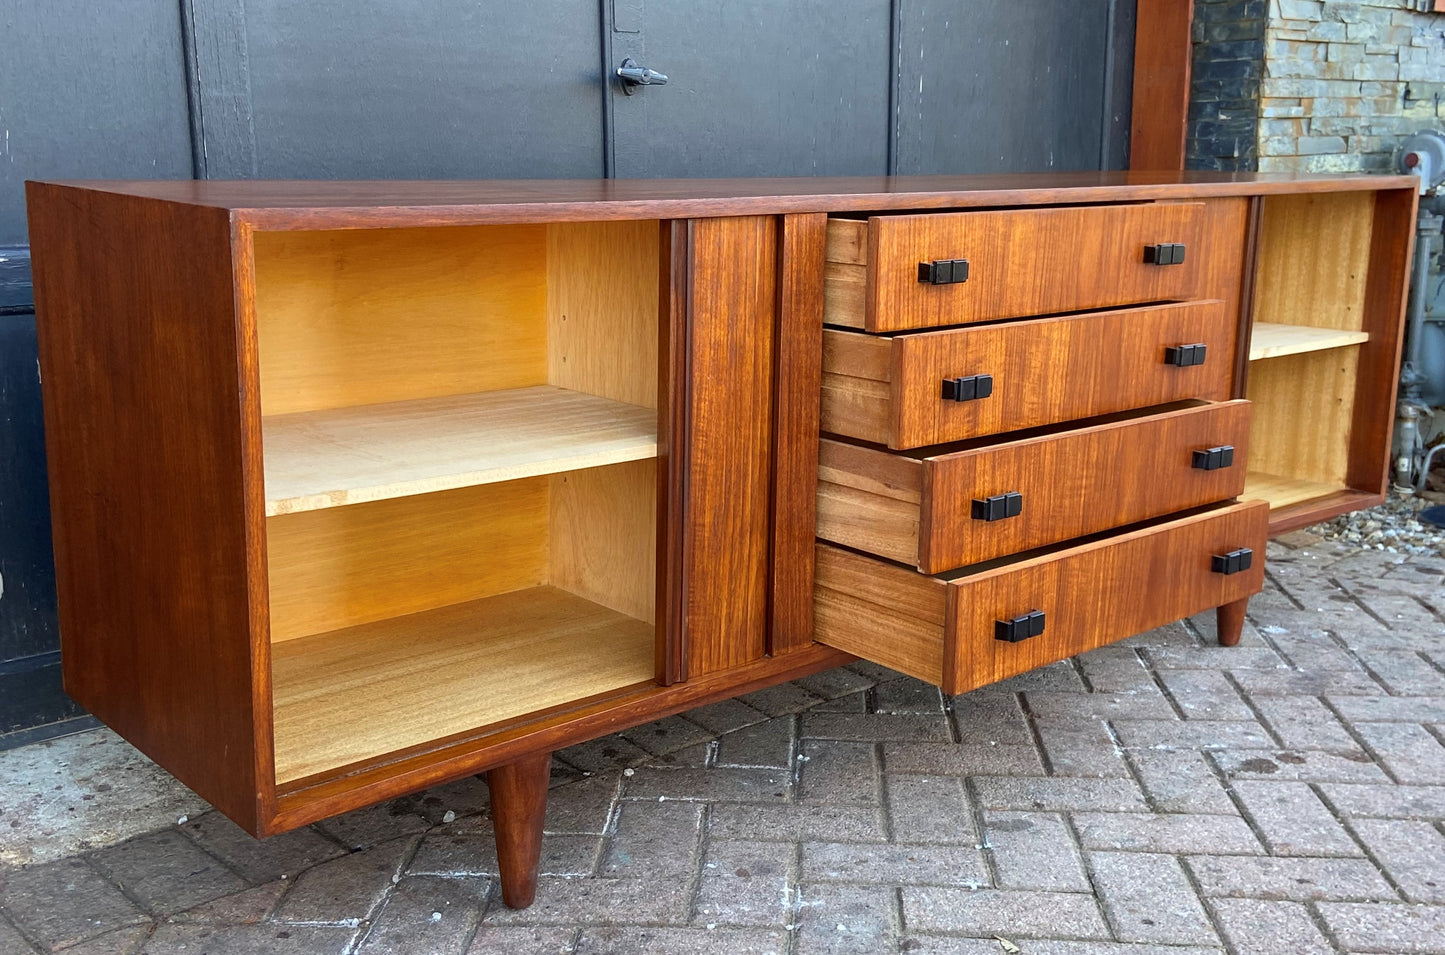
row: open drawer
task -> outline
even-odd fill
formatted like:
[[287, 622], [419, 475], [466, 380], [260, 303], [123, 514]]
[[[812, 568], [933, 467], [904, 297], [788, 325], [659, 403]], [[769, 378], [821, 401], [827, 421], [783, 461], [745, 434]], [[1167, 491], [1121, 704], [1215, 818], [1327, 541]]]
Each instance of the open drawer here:
[[1204, 246], [1209, 230], [1204, 202], [1180, 202], [875, 216], [866, 220], [833, 219], [829, 222], [825, 287], [825, 322], [875, 332], [925, 328], [1139, 303], [1186, 299], [1197, 296], [1209, 255]]
[[817, 534], [820, 538], [912, 565], [926, 573], [936, 573], [1236, 497], [1243, 491], [1250, 425], [1250, 402], [1239, 400], [1220, 403], [1191, 402], [1186, 405], [1118, 415], [1088, 427], [1049, 431], [1006, 442], [986, 441], [901, 453], [824, 438], [820, 446]]
[[1194, 398], [1221, 400], [1229, 397], [1237, 323], [1222, 301], [1208, 300], [890, 336], [824, 329], [821, 430], [904, 450]]
[[1257, 593], [1262, 587], [1269, 506], [1262, 501], [1221, 507], [1094, 540], [933, 576], [823, 543], [817, 545], [815, 616], [817, 641], [941, 686], [947, 694], [961, 693]]

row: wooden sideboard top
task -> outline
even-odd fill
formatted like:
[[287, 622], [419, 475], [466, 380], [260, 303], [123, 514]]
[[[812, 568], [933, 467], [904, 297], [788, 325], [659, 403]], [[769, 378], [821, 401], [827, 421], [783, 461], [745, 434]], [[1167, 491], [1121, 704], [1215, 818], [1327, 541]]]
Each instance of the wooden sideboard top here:
[[240, 180], [234, 181], [168, 180], [29, 182], [30, 190], [69, 188], [228, 210], [237, 221], [262, 230], [324, 229], [543, 221], [731, 216], [736, 215], [980, 207], [1415, 188], [1419, 182], [1412, 176], [1388, 175], [1117, 171], [1103, 172], [826, 178], [651, 180], [293, 181]]

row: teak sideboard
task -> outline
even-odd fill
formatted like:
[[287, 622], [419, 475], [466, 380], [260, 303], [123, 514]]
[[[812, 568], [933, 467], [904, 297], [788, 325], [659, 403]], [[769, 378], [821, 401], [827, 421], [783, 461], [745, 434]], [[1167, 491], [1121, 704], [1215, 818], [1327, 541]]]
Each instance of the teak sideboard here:
[[1048, 176], [599, 182], [108, 182], [28, 184], [66, 691], [250, 833], [263, 836], [468, 774], [488, 772], [506, 902], [531, 903], [552, 750], [863, 657], [959, 693], [1214, 607], [1221, 643], [1238, 641], [1248, 597], [1261, 588], [1267, 536], [1383, 500], [1415, 203], [1414, 178], [1090, 173]]

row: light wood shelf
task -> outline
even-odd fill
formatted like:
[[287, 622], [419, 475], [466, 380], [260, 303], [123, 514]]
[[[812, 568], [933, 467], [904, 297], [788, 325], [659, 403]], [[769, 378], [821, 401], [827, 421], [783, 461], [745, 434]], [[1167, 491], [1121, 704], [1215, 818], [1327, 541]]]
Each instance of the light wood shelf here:
[[547, 385], [524, 388], [265, 417], [263, 423], [267, 516], [279, 515], [583, 469], [655, 457], [657, 452], [655, 410]]
[[651, 680], [654, 675], [653, 626], [556, 588], [538, 587], [280, 643], [272, 648], [276, 777], [283, 783], [502, 721]]
[[1369, 334], [1363, 331], [1335, 329], [1273, 323], [1257, 322], [1253, 326], [1249, 357], [1251, 361], [1357, 345], [1369, 340]]
[[1275, 508], [1283, 507], [1300, 502], [1324, 497], [1345, 489], [1343, 485], [1321, 482], [1252, 471], [1247, 474], [1242, 500], [1266, 500]]

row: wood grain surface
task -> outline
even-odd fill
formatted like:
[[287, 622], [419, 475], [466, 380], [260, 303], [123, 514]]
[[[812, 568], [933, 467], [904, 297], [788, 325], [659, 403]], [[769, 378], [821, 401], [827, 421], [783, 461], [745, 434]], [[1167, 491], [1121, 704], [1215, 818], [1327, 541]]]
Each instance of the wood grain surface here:
[[[820, 472], [818, 537], [917, 566], [924, 574], [941, 572], [1234, 497], [1244, 488], [1249, 432], [1249, 402], [1235, 401], [1169, 411], [1054, 434], [916, 458], [824, 440]], [[971, 518], [971, 501], [1009, 492], [1022, 494], [1022, 514], [990, 523]], [[1207, 472], [1192, 467], [1192, 452], [1224, 445], [1235, 447], [1235, 465]], [[910, 464], [919, 473], [901, 489], [891, 474]]]
[[65, 688], [71, 696], [201, 796], [245, 827], [257, 828], [262, 790], [270, 778], [269, 671], [265, 633], [264, 583], [258, 415], [254, 403], [255, 357], [238, 334], [232, 226], [225, 212], [31, 184], [28, 195]]
[[1368, 340], [1370, 334], [1361, 330], [1345, 330], [1256, 322], [1253, 327], [1248, 356], [1252, 361], [1360, 344]]
[[1130, 168], [1134, 170], [1183, 170], [1185, 165], [1185, 149], [1191, 87], [1193, 0], [1138, 0], [1136, 7], [1133, 86], [1129, 152]]
[[[865, 289], [863, 313], [839, 307], [852, 299], [828, 298], [827, 323], [881, 332], [945, 326], [1139, 303], [1195, 298], [1208, 257], [1202, 245], [1204, 203], [1183, 202], [873, 217], [868, 222], [866, 265], [836, 264], [829, 281], [841, 281], [836, 270], [846, 267], [859, 273]], [[919, 262], [967, 258], [970, 271], [966, 283], [935, 286], [918, 281]], [[1159, 267], [1144, 261], [1145, 246], [1163, 242], [1184, 243], [1189, 251], [1184, 264]]]
[[[882, 437], [894, 449], [914, 448], [1192, 398], [1223, 400], [1229, 396], [1236, 323], [1218, 300], [1138, 308], [880, 338], [841, 330], [825, 329], [822, 430], [871, 441]], [[994, 392], [986, 399], [959, 402], [942, 400], [939, 387], [942, 379], [975, 374], [991, 374]], [[1207, 344], [1206, 362], [1183, 368], [1164, 363], [1165, 347], [1189, 343]], [[890, 348], [888, 377], [881, 382], [847, 373], [874, 374], [883, 367], [880, 359], [840, 364], [839, 355], [865, 350], [879, 357]], [[887, 418], [889, 430], [881, 436], [876, 423]]]

